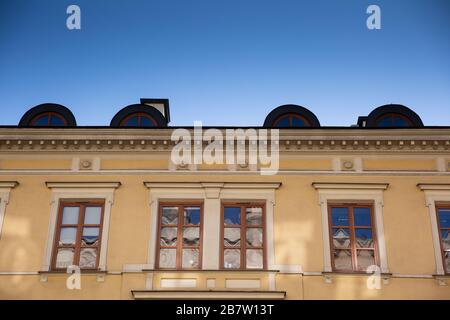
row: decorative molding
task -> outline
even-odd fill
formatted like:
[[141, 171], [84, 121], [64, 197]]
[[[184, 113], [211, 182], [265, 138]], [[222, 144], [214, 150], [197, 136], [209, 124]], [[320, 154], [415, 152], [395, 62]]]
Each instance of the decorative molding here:
[[435, 190], [442, 191], [450, 191], [450, 184], [430, 184], [420, 183], [416, 186], [422, 191], [437, 191]]
[[[93, 128], [63, 128], [59, 129], [39, 128], [16, 128], [0, 128], [0, 152], [7, 151], [28, 152], [32, 150], [36, 152], [52, 152], [69, 151], [97, 152], [101, 151], [110, 152], [124, 152], [128, 151], [139, 152], [157, 151], [170, 152], [170, 147], [176, 143], [171, 140], [171, 133], [178, 127], [152, 129], [99, 127]], [[420, 153], [426, 151], [441, 152], [446, 153], [450, 148], [450, 128], [437, 128], [375, 129], [347, 128], [326, 128], [306, 130], [284, 129], [279, 129], [279, 150], [283, 153], [295, 153], [301, 151], [315, 151], [323, 153], [338, 150], [343, 150], [347, 153], [355, 151], [361, 151], [375, 153], [382, 151], [404, 153]], [[225, 132], [226, 128], [221, 128], [224, 138], [226, 143]], [[192, 132], [193, 137], [194, 128], [185, 128]]]
[[116, 189], [121, 186], [121, 182], [98, 182], [95, 181], [91, 182], [45, 182], [47, 187], [51, 189], [54, 188], [111, 188]]
[[193, 288], [197, 287], [197, 280], [195, 279], [179, 279], [175, 278], [177, 279], [161, 279], [160, 283], [160, 287], [163, 288]]
[[323, 189], [340, 190], [357, 189], [362, 190], [385, 190], [389, 187], [389, 183], [331, 183], [313, 182], [312, 185], [316, 190], [325, 190]]
[[20, 184], [16, 181], [0, 181], [0, 238], [1, 240], [2, 229], [5, 216], [6, 208], [9, 202], [11, 190]]
[[228, 290], [228, 288], [233, 289], [260, 289], [261, 287], [261, 280], [259, 279], [226, 279], [225, 282], [225, 286]]
[[383, 192], [388, 188], [389, 184], [377, 183], [312, 183], [312, 186], [319, 192], [319, 204], [321, 209], [322, 223], [323, 256], [324, 266], [324, 272], [332, 272], [331, 256], [328, 206], [329, 202], [337, 201], [356, 202], [372, 202], [374, 209], [375, 229], [378, 241], [378, 251], [380, 259], [381, 273], [389, 273], [383, 223]]
[[281, 186], [281, 182], [270, 183], [264, 182], [254, 182], [250, 183], [244, 182], [224, 182], [222, 183], [210, 182], [155, 182], [144, 182], [144, 185], [148, 188], [175, 188], [192, 189], [196, 189], [200, 188], [213, 190], [218, 189], [277, 189]]
[[192, 299], [205, 300], [214, 299], [223, 300], [227, 299], [240, 300], [282, 300], [286, 298], [286, 291], [253, 291], [231, 290], [224, 291], [212, 290], [139, 290], [131, 290], [134, 299], [138, 300], [149, 299], [157, 299], [155, 300], [166, 299], [175, 300], [179, 299], [183, 300]]

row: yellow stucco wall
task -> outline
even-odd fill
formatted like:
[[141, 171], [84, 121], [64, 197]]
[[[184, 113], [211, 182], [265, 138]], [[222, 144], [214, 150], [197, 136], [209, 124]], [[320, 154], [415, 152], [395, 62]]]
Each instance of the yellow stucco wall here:
[[[143, 181], [159, 182], [208, 182], [281, 182], [282, 186], [275, 192], [274, 231], [275, 265], [301, 265], [305, 275], [277, 273], [275, 277], [277, 290], [286, 291], [289, 299], [450, 299], [450, 280], [445, 280], [446, 285], [439, 285], [438, 280], [422, 278], [434, 274], [436, 269], [430, 219], [423, 192], [417, 188], [417, 183], [449, 183], [449, 177], [432, 175], [331, 175], [300, 174], [269, 176], [249, 175], [243, 176], [200, 173], [179, 175], [161, 174], [85, 174], [81, 172], [76, 175], [18, 174], [0, 174], [0, 181], [18, 181], [19, 185], [11, 190], [0, 238], [0, 299], [24, 298], [39, 299], [132, 299], [131, 290], [145, 288], [148, 277], [146, 272], [122, 273], [124, 264], [146, 264], [148, 257], [151, 219], [149, 190], [144, 186]], [[383, 219], [387, 251], [388, 266], [391, 273], [418, 276], [401, 278], [391, 277], [381, 290], [369, 290], [366, 286], [367, 276], [333, 275], [331, 283], [326, 283], [324, 275], [307, 275], [323, 271], [323, 249], [321, 212], [317, 190], [312, 187], [312, 182], [326, 182], [389, 183], [389, 187], [384, 193]], [[97, 281], [97, 275], [85, 275], [82, 279], [82, 290], [67, 290], [65, 286], [67, 275], [49, 275], [45, 283], [37, 273], [42, 265], [49, 228], [51, 192], [45, 185], [46, 181], [119, 181], [123, 184], [116, 191], [111, 213], [107, 258], [107, 272], [103, 281]], [[243, 274], [229, 274], [217, 272], [195, 272], [187, 274], [154, 273], [152, 279], [156, 290], [162, 277], [193, 277], [201, 284], [197, 289], [204, 289], [208, 278], [215, 278], [217, 288], [224, 287], [224, 282], [227, 278], [261, 279], [261, 289], [269, 289], [267, 273]], [[102, 160], [101, 169], [130, 169], [163, 168], [162, 161], [123, 160]], [[331, 170], [331, 159], [311, 163], [292, 160], [282, 162], [284, 167], [291, 169], [301, 165], [303, 169]], [[37, 160], [27, 160], [23, 163], [18, 162], [14, 168], [49, 168], [56, 164], [52, 162], [43, 165]], [[364, 167], [391, 169], [405, 166], [396, 160], [370, 165], [364, 160]], [[433, 161], [426, 161], [417, 166], [414, 162], [407, 169], [431, 170]], [[72, 163], [68, 160], [57, 160], [56, 165]], [[7, 163], [0, 161], [0, 169], [4, 169]]]

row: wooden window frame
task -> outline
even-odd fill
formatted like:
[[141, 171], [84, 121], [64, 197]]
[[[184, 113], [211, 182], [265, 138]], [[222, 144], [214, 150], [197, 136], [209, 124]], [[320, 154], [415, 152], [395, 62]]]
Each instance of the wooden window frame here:
[[310, 121], [303, 116], [299, 114], [295, 113], [287, 113], [278, 117], [274, 122], [274, 127], [277, 127], [278, 123], [283, 120], [283, 119], [288, 118], [289, 122], [289, 126], [287, 127], [298, 127], [293, 125], [293, 118], [295, 117], [303, 121], [305, 124], [306, 125], [302, 127], [311, 127]]
[[64, 125], [62, 126], [67, 126], [67, 120], [60, 114], [56, 112], [45, 112], [37, 115], [33, 118], [30, 124], [32, 126], [36, 126], [35, 123], [41, 118], [45, 116], [49, 116], [48, 117], [47, 125], [42, 125], [45, 126], [55, 126], [51, 124], [51, 116], [54, 116], [62, 120], [63, 120]]
[[[89, 271], [98, 270], [99, 264], [101, 246], [101, 242], [103, 231], [103, 227], [105, 206], [105, 202], [101, 200], [88, 200], [84, 201], [60, 201], [58, 211], [58, 215], [54, 243], [52, 252], [51, 269], [53, 271], [61, 271], [67, 268], [56, 268], [57, 253], [59, 248], [74, 248], [75, 252], [74, 251], [73, 265], [79, 266], [79, 264], [81, 249], [86, 248], [95, 248], [97, 251], [97, 256], [95, 268], [82, 268], [81, 271], [91, 270]], [[72, 224], [64, 225], [65, 228], [77, 228], [75, 243], [75, 245], [59, 245], [59, 240], [63, 224], [62, 226], [63, 211], [65, 207], [79, 207], [78, 222], [77, 224]], [[82, 235], [84, 227], [90, 227], [99, 228], [98, 243], [94, 246], [83, 246], [81, 243]], [[101, 207], [101, 211], [100, 224], [84, 224], [85, 211], [86, 207]]]
[[133, 113], [124, 118], [120, 123], [121, 126], [126, 126], [125, 123], [130, 119], [134, 117], [138, 117], [138, 123], [137, 127], [141, 127], [141, 121], [142, 117], [144, 117], [151, 121], [154, 125], [156, 128], [158, 125], [156, 121], [153, 117], [146, 113], [142, 112], [136, 112], [138, 113]]
[[[413, 126], [413, 123], [411, 119], [404, 115], [399, 113], [387, 113], [378, 117], [375, 122], [377, 127], [381, 127], [379, 124], [382, 120], [388, 117], [398, 117], [406, 121], [407, 122], [407, 126], [405, 127], [412, 126]], [[396, 127], [394, 124], [393, 119], [390, 126], [386, 126], [389, 127]]]
[[[203, 201], [171, 201], [169, 202], [160, 202], [158, 209], [158, 220], [157, 243], [157, 247], [155, 261], [155, 269], [162, 270], [202, 270], [203, 240], [203, 217], [204, 213], [203, 206]], [[197, 227], [197, 225], [188, 225], [184, 224], [184, 207], [195, 206], [200, 207], [200, 222], [198, 226], [199, 230], [199, 246], [183, 246], [183, 227]], [[178, 225], [164, 225], [164, 227], [177, 227], [177, 243], [176, 247], [172, 246], [161, 246], [161, 228], [163, 227], [162, 222], [162, 207], [178, 207]], [[198, 249], [199, 251], [198, 267], [194, 268], [182, 268], [182, 253], [183, 249]], [[160, 252], [161, 249], [176, 249], [176, 268], [162, 268], [159, 266]]]
[[[267, 270], [267, 255], [266, 250], [267, 250], [266, 227], [266, 207], [265, 203], [259, 202], [233, 202], [225, 201], [221, 203], [220, 234], [220, 270], [253, 270], [257, 271], [262, 270]], [[246, 249], [263, 249], [263, 268], [247, 268], [246, 263]], [[225, 228], [240, 228], [240, 238], [241, 240], [240, 247], [225, 247], [224, 240], [224, 232]], [[251, 247], [247, 248], [246, 237], [246, 231], [252, 228], [262, 228], [263, 236], [262, 247]], [[240, 268], [225, 268], [224, 263], [224, 253], [225, 249], [239, 249], [241, 254], [240, 259]], [[247, 226], [246, 219], [246, 208], [250, 207], [258, 207], [262, 208], [262, 224], [259, 226]], [[225, 207], [240, 207], [240, 217], [241, 225], [229, 225], [225, 227], [224, 220], [224, 211]]]
[[444, 274], [448, 275], [450, 274], [450, 270], [447, 270], [446, 264], [445, 261], [445, 252], [448, 250], [444, 250], [444, 247], [441, 232], [443, 230], [450, 230], [450, 228], [445, 228], [441, 227], [439, 216], [439, 210], [444, 209], [450, 209], [450, 204], [448, 203], [436, 203], [436, 215], [438, 231], [440, 247], [440, 252], [441, 252]]
[[[365, 203], [338, 203], [334, 202], [332, 203], [328, 203], [328, 211], [330, 251], [331, 259], [331, 265], [333, 272], [342, 273], [357, 273], [366, 272], [363, 270], [359, 270], [358, 267], [357, 250], [374, 251], [374, 259], [375, 265], [380, 266], [380, 259], [378, 249], [377, 231], [376, 229], [374, 213], [374, 205]], [[350, 249], [335, 249], [333, 238], [333, 228], [345, 228], [350, 230]], [[335, 268], [334, 250], [350, 250], [352, 259], [352, 269], [345, 270], [341, 269], [339, 270]], [[372, 229], [372, 236], [374, 243], [373, 249], [367, 248], [357, 248], [356, 241], [355, 229]], [[370, 211], [371, 227], [363, 226], [354, 226], [354, 208], [369, 208]], [[349, 226], [333, 226], [332, 212], [333, 208], [347, 208], [349, 216]]]

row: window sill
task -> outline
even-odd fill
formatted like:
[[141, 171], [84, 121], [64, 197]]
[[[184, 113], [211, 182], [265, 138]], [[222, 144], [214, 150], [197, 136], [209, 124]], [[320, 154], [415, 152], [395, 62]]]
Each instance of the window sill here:
[[[349, 271], [345, 272], [336, 272], [338, 271], [331, 272], [327, 272], [323, 271], [322, 274], [324, 278], [326, 283], [333, 283], [332, 278], [335, 277], [341, 276], [348, 277], [369, 277], [374, 275], [374, 273], [369, 273], [358, 271], [353, 272]], [[390, 279], [392, 275], [391, 273], [381, 273], [380, 276], [383, 280], [384, 284], [388, 284]]]
[[157, 272], [162, 273], [181, 272], [186, 273], [184, 272], [199, 273], [213, 272], [230, 273], [228, 272], [237, 273], [243, 272], [248, 273], [277, 273], [281, 271], [277, 270], [273, 270], [255, 269], [201, 269], [142, 269], [142, 272]]
[[[43, 282], [47, 282], [49, 276], [60, 276], [64, 275], [69, 276], [75, 273], [73, 272], [71, 273], [64, 270], [59, 271], [57, 270], [52, 270], [48, 271], [37, 271], [40, 276], [40, 281]], [[91, 275], [96, 276], [96, 281], [99, 282], [104, 282], [105, 275], [107, 274], [107, 271], [95, 270], [80, 270], [80, 274], [85, 275]]]

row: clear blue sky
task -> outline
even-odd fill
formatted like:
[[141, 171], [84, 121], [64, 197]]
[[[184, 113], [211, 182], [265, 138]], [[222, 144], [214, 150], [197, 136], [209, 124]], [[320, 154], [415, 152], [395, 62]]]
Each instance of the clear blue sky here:
[[[352, 125], [359, 115], [367, 115], [374, 107], [390, 102], [408, 105], [419, 114], [426, 125], [450, 125], [450, 0], [307, 0], [278, 1], [246, 0], [198, 0], [118, 1], [94, 0], [48, 1], [0, 0], [0, 124], [17, 124], [23, 113], [31, 107], [44, 102], [60, 103], [72, 109], [79, 125], [107, 125], [117, 111], [128, 104], [137, 103], [140, 98], [170, 98], [172, 125], [192, 125], [194, 120], [201, 120], [206, 125], [261, 125], [269, 111], [278, 105], [290, 103], [303, 105], [316, 114], [323, 125]], [[382, 15], [382, 30], [371, 31], [366, 28], [366, 8], [371, 4], [380, 5]], [[81, 30], [70, 31], [66, 27], [66, 9], [72, 3], [81, 7]]]

